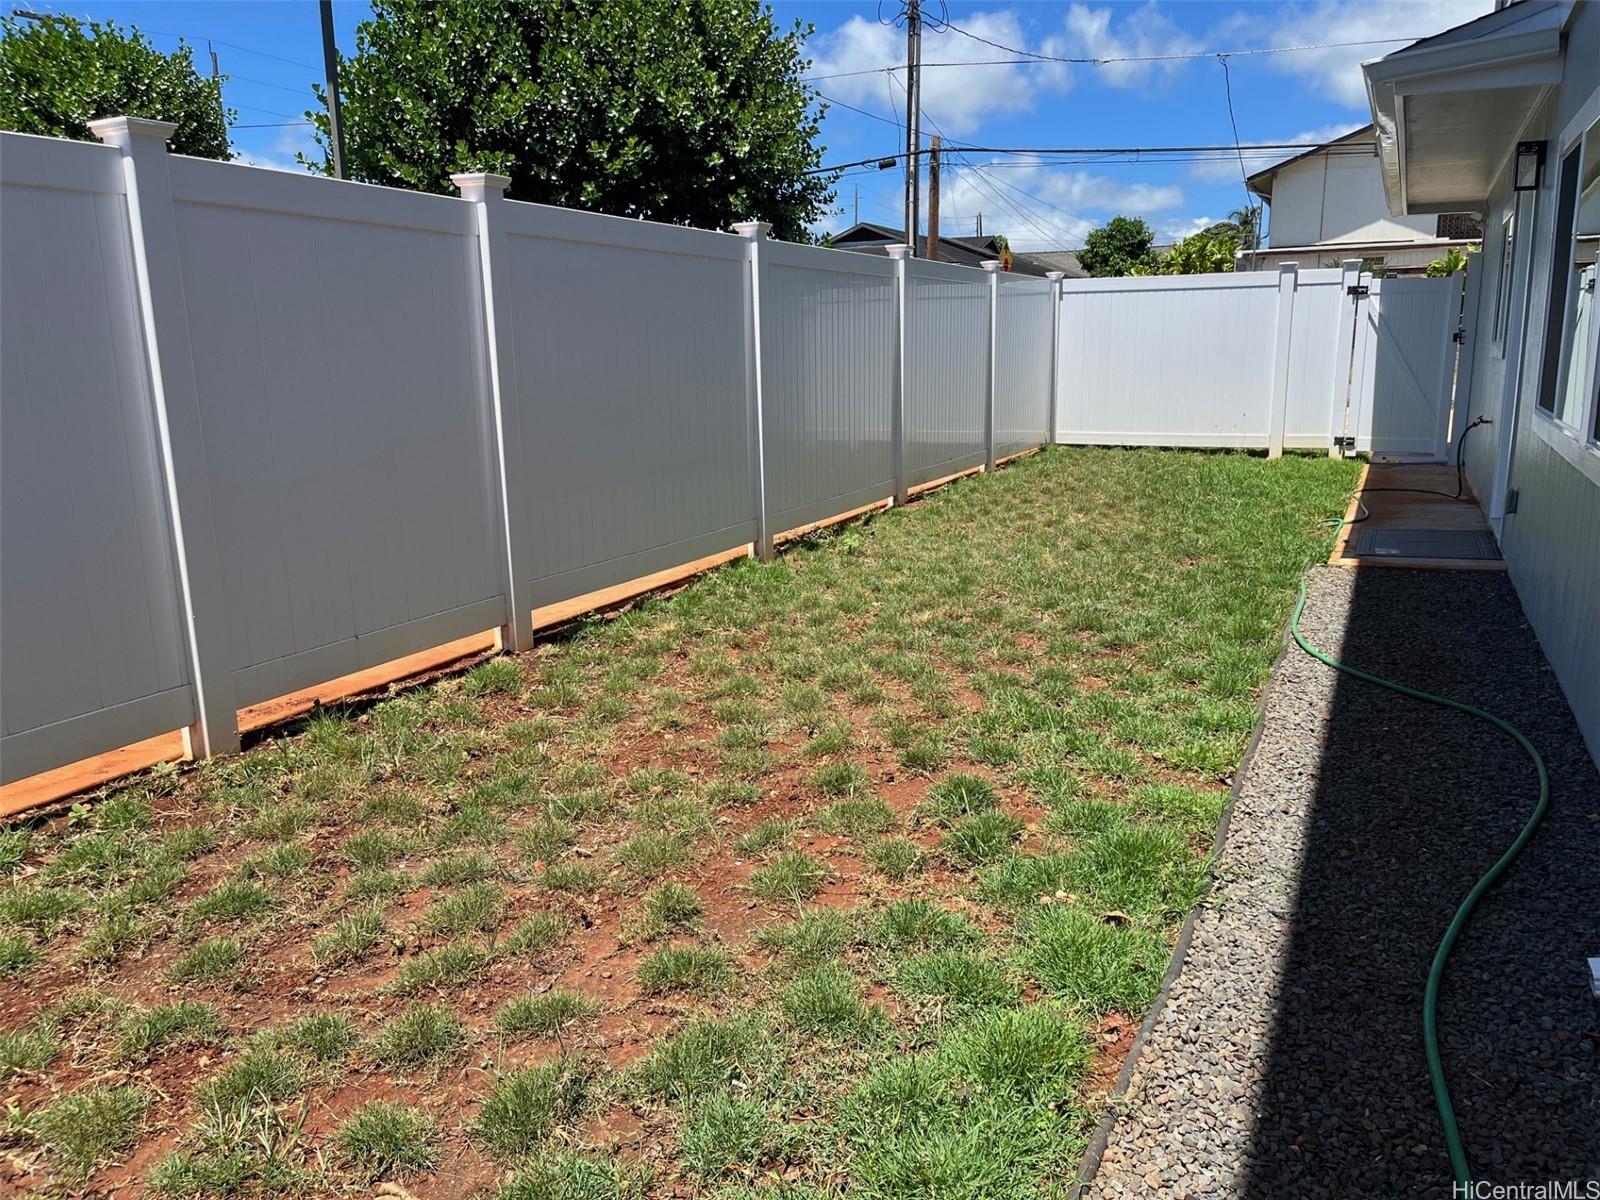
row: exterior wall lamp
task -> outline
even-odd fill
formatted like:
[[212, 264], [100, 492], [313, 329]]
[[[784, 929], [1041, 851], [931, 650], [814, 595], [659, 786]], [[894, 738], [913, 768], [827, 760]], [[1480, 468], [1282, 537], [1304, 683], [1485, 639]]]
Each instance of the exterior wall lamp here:
[[1542, 170], [1545, 159], [1547, 142], [1543, 141], [1523, 141], [1516, 144], [1513, 189], [1516, 193], [1537, 191], [1542, 181]]

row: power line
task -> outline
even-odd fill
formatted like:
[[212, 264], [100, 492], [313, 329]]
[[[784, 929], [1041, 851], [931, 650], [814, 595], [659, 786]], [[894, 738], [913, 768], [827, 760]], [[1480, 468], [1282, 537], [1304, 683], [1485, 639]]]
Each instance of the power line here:
[[140, 28], [139, 32], [152, 36], [165, 37], [192, 42], [210, 41], [234, 50], [281, 62], [315, 71], [320, 69], [314, 64], [263, 51], [218, 38], [209, 38], [200, 35], [172, 33]]
[[[920, 63], [919, 68], [945, 68], [984, 66], [1062, 64], [1099, 66], [1123, 63], [1182, 61], [1224, 56], [1237, 57], [1312, 51], [1418, 41], [1419, 37], [1399, 37], [1221, 51], [1209, 50], [1165, 54], [1081, 57], [1048, 55], [1006, 46], [965, 30], [946, 21], [942, 27], [1021, 57], [1008, 59], [931, 62]], [[902, 65], [882, 67], [800, 77], [805, 81], [811, 82], [904, 70]]]
[[[1092, 155], [1121, 157], [1163, 155], [1212, 155], [1211, 162], [1220, 154], [1231, 156], [1246, 150], [1254, 155], [1282, 151], [1299, 151], [1323, 148], [1324, 143], [1275, 142], [1238, 146], [1233, 144], [1217, 145], [1134, 147], [1005, 147], [962, 144], [962, 148], [974, 153], [1043, 157]], [[873, 165], [888, 159], [901, 159], [909, 156], [906, 150], [854, 161], [810, 169], [804, 174], [811, 175], [841, 172], [852, 168]], [[1370, 153], [1373, 143], [1344, 143], [1342, 153]], [[1167, 162], [1186, 160], [1163, 157], [1146, 161]]]
[[1239, 149], [1240, 141], [1236, 117], [1231, 94], [1231, 76], [1226, 55], [1219, 55], [1218, 59], [1223, 71], [1228, 112], [1234, 138], [1234, 146], [1240, 167], [1242, 184], [1246, 193], [1247, 207], [1253, 205], [1254, 198], [1249, 188], [1248, 173], [1245, 168], [1243, 156]]
[[305, 84], [297, 87], [275, 83], [234, 74], [229, 72], [226, 77], [228, 82], [246, 83], [301, 95], [309, 96], [311, 93], [310, 84]]
[[[967, 144], [949, 138], [935, 120], [918, 106], [919, 110], [943, 140], [958, 148], [951, 151], [952, 155], [966, 166], [973, 174], [973, 181], [1004, 208], [1009, 209], [1024, 223], [1029, 225], [1048, 242], [1054, 240], [1052, 234], [1043, 226], [1022, 206], [1017, 204], [995, 189], [982, 169], [975, 164], [966, 153], [962, 153]], [[994, 184], [1002, 182], [995, 179]]]

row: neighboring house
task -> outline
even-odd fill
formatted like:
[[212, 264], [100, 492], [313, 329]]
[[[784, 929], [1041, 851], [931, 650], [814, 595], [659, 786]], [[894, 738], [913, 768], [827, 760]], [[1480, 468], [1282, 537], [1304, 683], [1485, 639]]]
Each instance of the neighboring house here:
[[1363, 66], [1376, 128], [1382, 183], [1390, 211], [1402, 219], [1472, 209], [1486, 213], [1487, 243], [1469, 271], [1468, 303], [1476, 305], [1476, 334], [1459, 368], [1455, 428], [1481, 416], [1493, 422], [1469, 439], [1463, 451], [1470, 484], [1494, 529], [1524, 610], [1571, 702], [1590, 749], [1600, 758], [1600, 322], [1594, 318], [1596, 249], [1600, 244], [1600, 3], [1565, 0], [1523, 0]]
[[[863, 221], [832, 237], [830, 245], [836, 249], [883, 255], [889, 245], [905, 244], [904, 231]], [[972, 237], [952, 237], [940, 236], [938, 260], [960, 265], [979, 266], [982, 262], [1001, 259], [1002, 251], [994, 236]], [[1049, 270], [1062, 269], [1042, 264], [1029, 254], [1013, 253], [1012, 273], [1043, 277]], [[924, 234], [919, 240], [919, 250], [926, 239]]]
[[1481, 239], [1482, 225], [1474, 213], [1430, 214], [1394, 217], [1385, 202], [1383, 179], [1375, 146], [1373, 125], [1368, 125], [1248, 177], [1248, 187], [1270, 208], [1265, 249], [1240, 252], [1240, 269], [1275, 270], [1280, 263], [1295, 262], [1306, 268], [1338, 265], [1343, 259], [1358, 258], [1388, 274], [1419, 273], [1451, 248], [1474, 244]]
[[1048, 271], [1061, 271], [1067, 279], [1088, 278], [1088, 273], [1082, 266], [1078, 258], [1078, 252], [1071, 250], [1052, 250], [1050, 251], [1031, 251], [1022, 257]]

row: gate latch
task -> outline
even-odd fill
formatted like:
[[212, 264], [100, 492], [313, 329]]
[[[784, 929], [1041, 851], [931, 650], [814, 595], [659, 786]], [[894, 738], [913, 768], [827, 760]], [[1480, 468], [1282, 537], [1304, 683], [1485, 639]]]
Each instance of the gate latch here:
[[1455, 343], [1460, 344], [1464, 343], [1466, 330], [1462, 327], [1458, 327], [1452, 335], [1452, 339]]
[[1369, 285], [1361, 284], [1347, 286], [1347, 295], [1354, 297], [1367, 297], [1370, 293]]

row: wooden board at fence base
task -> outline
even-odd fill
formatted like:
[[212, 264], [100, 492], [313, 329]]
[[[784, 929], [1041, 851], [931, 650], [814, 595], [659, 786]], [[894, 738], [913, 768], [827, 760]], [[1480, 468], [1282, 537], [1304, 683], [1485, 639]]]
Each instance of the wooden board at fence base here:
[[[310, 713], [318, 705], [371, 694], [390, 685], [416, 680], [436, 672], [463, 667], [471, 660], [500, 649], [499, 630], [488, 630], [239, 710], [238, 727], [243, 734], [279, 725]], [[183, 731], [170, 732], [0, 787], [0, 819], [97, 788], [118, 778], [168, 762], [180, 762], [189, 758]], [[588, 613], [601, 611], [684, 581], [751, 552], [748, 544], [532, 611], [534, 630], [553, 628]], [[817, 530], [892, 506], [886, 499], [776, 535], [775, 543], [790, 542]], [[907, 493], [914, 497], [985, 469], [981, 465], [910, 488]], [[1038, 451], [1028, 450], [999, 461], [1010, 462]]]
[[[492, 630], [459, 639], [240, 710], [237, 727], [243, 734], [279, 724], [310, 713], [316, 706], [368, 694], [392, 684], [458, 665], [499, 648], [499, 632]], [[118, 778], [162, 763], [183, 761], [189, 756], [182, 731], [174, 731], [17, 781], [0, 788], [0, 817], [6, 817], [92, 789]]]
[[96, 788], [112, 780], [164, 763], [183, 761], [187, 756], [185, 740], [180, 730], [156, 736], [109, 752], [15, 781], [0, 788], [0, 818], [6, 818], [57, 800]]
[[[1344, 568], [1378, 567], [1435, 570], [1505, 571], [1503, 559], [1419, 558], [1384, 555], [1346, 555], [1359, 529], [1459, 531], [1489, 530], [1487, 522], [1468, 489], [1461, 500], [1453, 500], [1447, 495], [1429, 495], [1412, 492], [1385, 492], [1383, 488], [1417, 488], [1450, 493], [1456, 489], [1457, 477], [1453, 464], [1393, 464], [1373, 463], [1365, 465], [1328, 563]], [[1368, 515], [1362, 523], [1351, 525], [1364, 505]]]
[[563, 624], [585, 614], [605, 609], [682, 581], [727, 562], [750, 555], [750, 546], [746, 544], [690, 562], [533, 610], [532, 621], [534, 629], [544, 629]]

